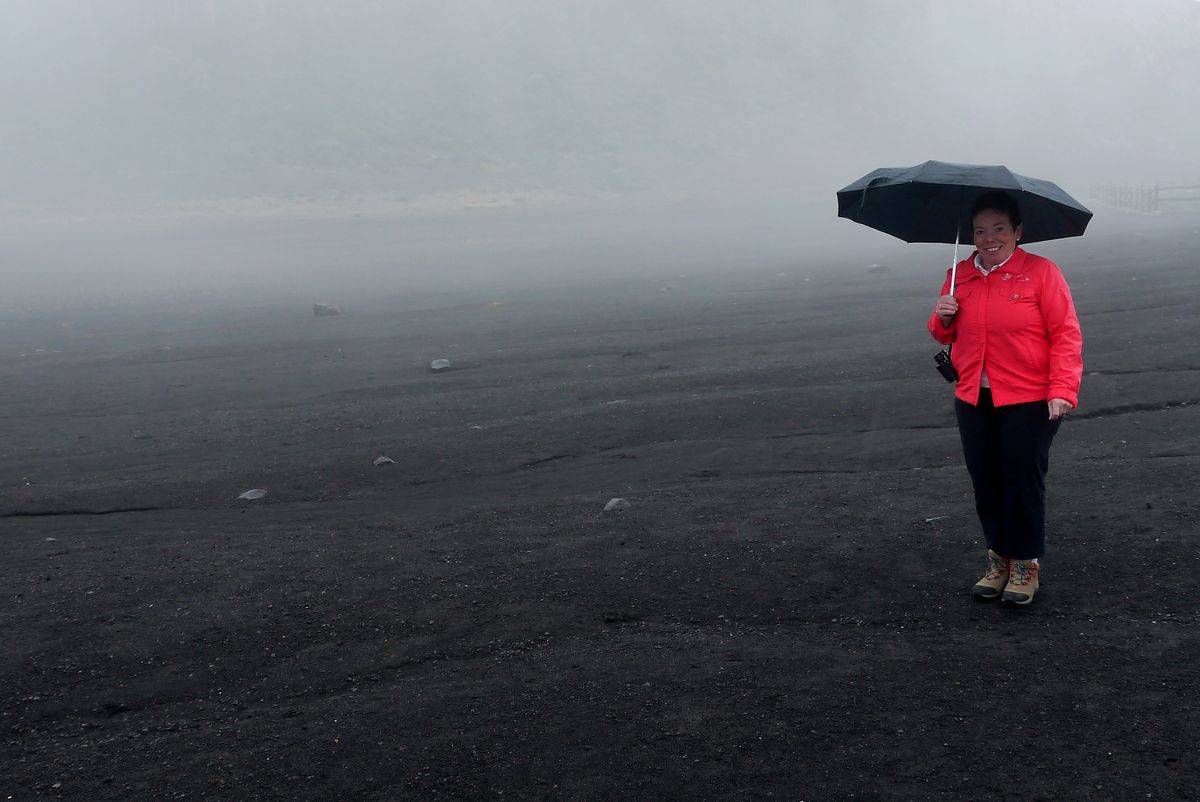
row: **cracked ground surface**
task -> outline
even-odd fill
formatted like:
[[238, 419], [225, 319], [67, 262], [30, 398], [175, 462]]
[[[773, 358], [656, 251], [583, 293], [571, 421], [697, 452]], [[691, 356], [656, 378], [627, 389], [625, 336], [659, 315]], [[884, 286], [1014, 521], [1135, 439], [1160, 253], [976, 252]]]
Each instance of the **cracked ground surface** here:
[[[1200, 423], [1194, 230], [1154, 240], [1086, 238], [1039, 249], [1063, 265], [1080, 311], [1086, 345], [1082, 405], [1062, 429], [1052, 453], [1045, 587], [1029, 610], [971, 602], [981, 549], [947, 387], [935, 373], [924, 321], [940, 276], [910, 254], [885, 274], [802, 266], [604, 282], [458, 290], [436, 297], [377, 299], [337, 318], [312, 319], [306, 306], [71, 321], [7, 321], [0, 361], [0, 629], [5, 641], [0, 669], [0, 797], [15, 799], [968, 799], [1190, 799], [1200, 794], [1200, 713], [1188, 702], [1200, 682], [1194, 580]], [[432, 375], [427, 363], [443, 356], [455, 369]], [[235, 499], [249, 487], [269, 491], [260, 502]], [[612, 497], [629, 499], [628, 510], [601, 512]]]

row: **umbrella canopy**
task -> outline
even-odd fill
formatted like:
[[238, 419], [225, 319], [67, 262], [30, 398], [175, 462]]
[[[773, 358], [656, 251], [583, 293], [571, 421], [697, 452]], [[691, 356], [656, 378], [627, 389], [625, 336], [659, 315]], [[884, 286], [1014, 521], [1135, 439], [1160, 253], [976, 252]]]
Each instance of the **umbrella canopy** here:
[[909, 242], [946, 243], [971, 242], [973, 238], [970, 211], [976, 199], [986, 191], [1001, 190], [1013, 196], [1020, 208], [1023, 228], [1021, 244], [1082, 235], [1093, 213], [1052, 182], [1018, 175], [1002, 166], [972, 165], [928, 161], [912, 167], [880, 168], [869, 173], [838, 192], [838, 215], [887, 233]]

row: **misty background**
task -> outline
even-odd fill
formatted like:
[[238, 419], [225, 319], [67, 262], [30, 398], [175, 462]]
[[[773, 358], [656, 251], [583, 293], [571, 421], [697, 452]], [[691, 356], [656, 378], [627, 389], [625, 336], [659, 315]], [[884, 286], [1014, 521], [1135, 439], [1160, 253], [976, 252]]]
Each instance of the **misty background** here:
[[872, 169], [935, 160], [1006, 164], [1015, 171], [1054, 180], [1087, 203], [1093, 184], [1200, 184], [1200, 5], [1196, 0], [1015, 2], [718, 0], [449, 0], [445, 2], [273, 0], [0, 0], [0, 268], [6, 309], [186, 295], [223, 288], [336, 300], [440, 280], [499, 282], [540, 271], [618, 277], [694, 264], [833, 263], [851, 253], [858, 265], [902, 244], [837, 218], [834, 191]]

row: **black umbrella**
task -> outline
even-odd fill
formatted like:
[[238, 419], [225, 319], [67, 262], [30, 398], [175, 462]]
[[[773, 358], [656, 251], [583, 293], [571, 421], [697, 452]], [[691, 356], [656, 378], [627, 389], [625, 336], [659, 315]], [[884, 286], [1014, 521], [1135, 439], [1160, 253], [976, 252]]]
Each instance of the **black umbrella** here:
[[1018, 175], [1002, 166], [970, 165], [928, 161], [912, 167], [876, 169], [838, 192], [838, 215], [887, 233], [909, 242], [951, 243], [972, 241], [971, 208], [976, 199], [986, 191], [1001, 190], [1013, 196], [1020, 208], [1023, 228], [1022, 243], [1027, 243], [1082, 235], [1093, 213], [1052, 182]]

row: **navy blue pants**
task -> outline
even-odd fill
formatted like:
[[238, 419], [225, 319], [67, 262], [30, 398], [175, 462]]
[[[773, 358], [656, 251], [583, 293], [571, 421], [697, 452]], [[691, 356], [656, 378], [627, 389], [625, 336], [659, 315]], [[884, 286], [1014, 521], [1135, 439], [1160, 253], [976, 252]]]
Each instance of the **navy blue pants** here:
[[976, 407], [956, 398], [955, 408], [966, 464], [973, 483], [976, 507], [988, 547], [1002, 556], [1015, 559], [1034, 559], [1043, 556], [1045, 539], [1045, 484], [1050, 446], [1062, 420], [1049, 421], [1047, 403], [1043, 401], [994, 407], [989, 389], [983, 388]]

